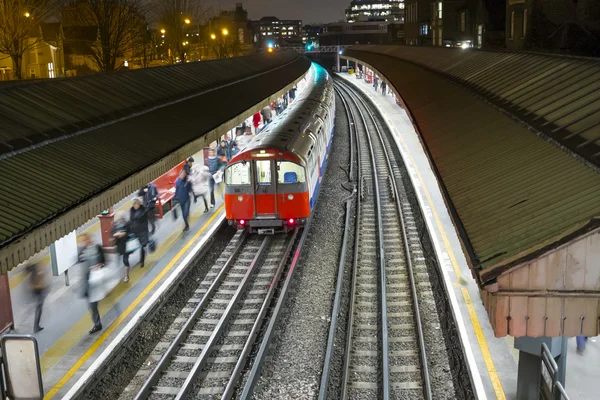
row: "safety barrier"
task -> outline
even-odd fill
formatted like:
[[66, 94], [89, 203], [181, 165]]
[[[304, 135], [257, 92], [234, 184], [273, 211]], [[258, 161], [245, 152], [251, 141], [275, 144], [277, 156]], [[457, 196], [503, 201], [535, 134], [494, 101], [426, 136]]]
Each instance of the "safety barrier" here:
[[562, 384], [558, 381], [559, 371], [558, 367], [550, 351], [545, 343], [542, 344], [541, 355], [542, 365], [541, 369], [540, 390], [540, 399], [547, 400], [570, 400]]

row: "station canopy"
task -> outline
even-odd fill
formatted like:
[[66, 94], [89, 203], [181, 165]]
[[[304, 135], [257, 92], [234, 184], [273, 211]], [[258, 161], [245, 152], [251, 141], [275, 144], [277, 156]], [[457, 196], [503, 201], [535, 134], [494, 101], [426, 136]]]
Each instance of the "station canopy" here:
[[308, 71], [311, 62], [293, 51], [282, 51], [223, 60], [195, 62], [177, 65], [78, 77], [36, 81], [3, 82], [0, 86], [0, 197], [2, 201], [0, 212], [0, 274], [4, 273], [72, 231], [175, 166], [208, 143], [209, 131], [213, 139], [225, 133], [225, 122], [240, 123], [255, 108], [292, 85]]
[[600, 60], [527, 53], [493, 52], [472, 50], [391, 46], [355, 46], [346, 50], [344, 56], [369, 66], [383, 75], [398, 94], [418, 131], [440, 185], [470, 267], [479, 284], [482, 298], [496, 336], [598, 336], [600, 309], [600, 173]]

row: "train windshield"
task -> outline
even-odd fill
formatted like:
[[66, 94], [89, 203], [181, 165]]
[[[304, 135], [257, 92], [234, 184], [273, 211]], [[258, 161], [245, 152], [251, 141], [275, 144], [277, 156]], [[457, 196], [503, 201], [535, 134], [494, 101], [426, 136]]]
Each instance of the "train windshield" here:
[[225, 177], [226, 185], [251, 185], [250, 168], [250, 163], [246, 162], [239, 162], [229, 166], [226, 170]]
[[293, 162], [285, 161], [278, 161], [277, 164], [277, 170], [278, 184], [297, 183], [306, 183], [305, 168]]

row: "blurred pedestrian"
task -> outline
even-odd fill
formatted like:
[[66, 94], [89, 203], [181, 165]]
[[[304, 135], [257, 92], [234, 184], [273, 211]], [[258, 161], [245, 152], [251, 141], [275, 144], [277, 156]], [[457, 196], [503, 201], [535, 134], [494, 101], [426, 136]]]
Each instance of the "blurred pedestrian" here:
[[[157, 187], [153, 183], [149, 183], [146, 187], [142, 188], [137, 195], [143, 198], [143, 203], [144, 207], [148, 210], [148, 220], [152, 228], [150, 234], [154, 234], [156, 230], [156, 204], [158, 200], [159, 193]], [[193, 166], [193, 160], [192, 163]]]
[[585, 353], [587, 341], [588, 339], [587, 337], [582, 335], [578, 335], [576, 338], [577, 349], [577, 353], [581, 355], [582, 355]]
[[386, 83], [383, 79], [381, 85], [382, 95], [384, 95], [385, 96], [387, 92], [386, 93], [387, 85]]
[[261, 111], [261, 113], [263, 120], [264, 125], [266, 125], [270, 123], [272, 121], [273, 113], [271, 108], [270, 105], [266, 105]]
[[99, 244], [94, 244], [88, 234], [85, 233], [81, 235], [81, 243], [83, 247], [81, 251], [80, 260], [84, 265], [85, 269], [84, 290], [84, 296], [88, 298], [89, 306], [94, 326], [88, 333], [93, 334], [102, 330], [101, 320], [98, 308], [98, 302], [104, 296], [99, 293], [102, 289], [100, 284], [93, 279], [94, 272], [98, 272], [105, 264], [104, 252]]
[[195, 203], [198, 197], [202, 197], [205, 207], [205, 213], [209, 211], [208, 204], [208, 198], [210, 191], [210, 181], [213, 179], [209, 172], [209, 168], [206, 166], [201, 166], [197, 165], [192, 168], [192, 174], [190, 177], [190, 181], [192, 189], [194, 195], [194, 199]]
[[118, 212], [115, 216], [114, 222], [112, 228], [112, 233], [114, 245], [116, 249], [118, 256], [122, 259], [125, 266], [125, 275], [122, 281], [126, 283], [130, 281], [129, 274], [129, 270], [130, 270], [127, 253], [126, 245], [128, 240], [129, 230], [128, 224], [122, 212]]
[[216, 153], [220, 160], [225, 163], [227, 162], [228, 158], [229, 151], [227, 141], [225, 140], [221, 140], [220, 144], [218, 145]]
[[176, 180], [175, 185], [175, 195], [180, 205], [182, 210], [182, 214], [185, 225], [184, 232], [189, 230], [189, 221], [190, 201], [190, 194], [193, 194], [192, 191], [191, 185], [188, 179], [188, 175], [183, 169], [179, 176]]
[[40, 324], [43, 308], [45, 298], [47, 294], [48, 286], [48, 279], [45, 267], [36, 262], [28, 265], [26, 269], [29, 275], [29, 285], [36, 304], [34, 323], [34, 334], [44, 329]]
[[215, 150], [211, 149], [207, 158], [207, 165], [209, 168], [209, 173], [213, 176], [210, 182], [211, 202], [211, 208], [215, 208], [215, 196], [214, 198], [215, 183], [214, 176], [219, 172], [224, 170], [226, 164], [222, 162], [220, 158], [216, 156]]
[[290, 99], [289, 103], [291, 104], [294, 100], [296, 96], [297, 87], [295, 86], [289, 90], [289, 97]]
[[185, 170], [188, 176], [190, 174], [192, 166], [195, 161], [193, 157], [189, 157], [183, 167], [183, 170]]
[[375, 75], [373, 79], [373, 86], [376, 91], [377, 91], [377, 90], [379, 86], [379, 79], [377, 75]]
[[253, 116], [253, 123], [254, 129], [256, 134], [258, 134], [261, 120], [261, 114], [260, 112], [256, 112]]
[[[145, 247], [148, 243], [149, 239], [148, 222], [148, 210], [143, 206], [141, 198], [137, 197], [133, 199], [133, 204], [130, 210], [130, 215], [128, 226], [128, 230], [129, 234], [134, 236], [139, 242], [140, 250], [140, 260], [142, 269], [145, 265]], [[126, 248], [126, 251], [124, 257], [124, 263], [128, 271], [130, 267], [129, 260], [130, 255], [138, 249], [131, 250]]]

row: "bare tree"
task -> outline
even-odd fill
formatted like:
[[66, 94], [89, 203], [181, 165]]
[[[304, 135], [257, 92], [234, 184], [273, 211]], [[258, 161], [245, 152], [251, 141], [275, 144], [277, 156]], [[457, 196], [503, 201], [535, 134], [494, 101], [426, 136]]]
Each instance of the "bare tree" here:
[[155, 0], [154, 8], [155, 19], [164, 35], [165, 43], [169, 51], [169, 60], [172, 64], [177, 61], [185, 62], [191, 47], [195, 44], [199, 42], [199, 38], [196, 34], [200, 32], [200, 26], [209, 15], [210, 9], [206, 4], [204, 0]]
[[40, 24], [56, 12], [60, 4], [60, 0], [0, 0], [0, 55], [5, 55], [12, 59], [16, 79], [22, 79], [22, 67], [23, 54], [32, 49], [37, 47], [42, 39], [40, 32]]
[[211, 34], [210, 48], [216, 59], [221, 59], [234, 57], [242, 53], [241, 45], [237, 36], [238, 35], [232, 35], [225, 29], [219, 34]]
[[141, 0], [79, 0], [74, 2], [76, 24], [83, 26], [92, 26], [97, 27], [98, 33], [97, 40], [92, 46], [92, 58], [101, 72], [113, 71], [121, 67], [125, 57], [130, 56], [134, 50], [138, 37], [145, 27], [145, 16], [148, 11], [147, 1]]

